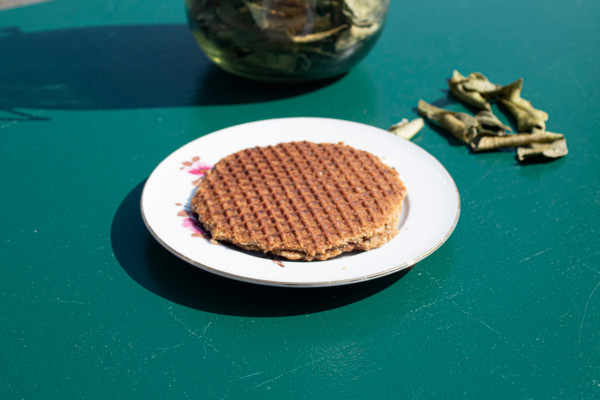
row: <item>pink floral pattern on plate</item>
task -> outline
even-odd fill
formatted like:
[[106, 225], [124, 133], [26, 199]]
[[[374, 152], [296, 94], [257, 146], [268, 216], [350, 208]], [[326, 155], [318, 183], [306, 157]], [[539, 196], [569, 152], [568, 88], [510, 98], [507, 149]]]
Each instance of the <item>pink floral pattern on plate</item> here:
[[181, 162], [182, 166], [180, 169], [183, 170], [192, 175], [198, 176], [198, 178], [192, 181], [193, 186], [197, 186], [204, 177], [208, 171], [212, 168], [212, 165], [205, 163], [201, 161], [199, 156], [194, 156], [191, 161], [187, 161]]
[[[182, 226], [192, 232], [190, 236], [195, 237], [209, 238], [209, 236], [200, 223], [195, 217], [189, 207], [190, 204], [176, 203], [176, 207], [184, 207], [177, 212], [177, 216], [183, 218], [182, 222]], [[182, 166], [179, 168], [196, 178], [190, 182], [194, 186], [198, 186], [199, 184], [206, 174], [212, 167], [212, 165], [202, 162], [199, 156], [195, 156], [189, 161], [181, 162]]]
[[[182, 222], [182, 226], [192, 232], [191, 237], [199, 237], [207, 239], [210, 239], [210, 235], [205, 231], [201, 224], [190, 209], [189, 204], [179, 203], [175, 203], [176, 207], [181, 208], [177, 213], [177, 216], [183, 218]], [[194, 187], [198, 186], [209, 170], [212, 169], [212, 165], [202, 162], [199, 156], [195, 156], [189, 161], [181, 162], [182, 166], [179, 169], [197, 177], [191, 182]], [[284, 268], [285, 266], [281, 260], [271, 257], [268, 258], [279, 267]]]

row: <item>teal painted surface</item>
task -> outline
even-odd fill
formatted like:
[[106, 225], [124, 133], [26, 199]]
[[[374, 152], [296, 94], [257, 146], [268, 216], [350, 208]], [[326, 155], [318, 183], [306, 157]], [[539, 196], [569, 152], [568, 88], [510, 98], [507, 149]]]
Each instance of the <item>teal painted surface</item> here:
[[[391, 5], [388, 25], [374, 51], [354, 71], [335, 81], [309, 88], [262, 88], [218, 72], [202, 57], [185, 25], [183, 6], [179, 1], [56, 1], [0, 12], [0, 167], [2, 195], [0, 199], [0, 306], [0, 392], [3, 398], [290, 398], [448, 398], [591, 399], [600, 397], [600, 181], [599, 177], [600, 7], [594, 2], [456, 2], [425, 1]], [[457, 229], [446, 244], [404, 276], [395, 275], [363, 285], [302, 291], [257, 287], [219, 278], [190, 267], [163, 250], [148, 234], [139, 215], [139, 197], [144, 180], [164, 157], [185, 143], [219, 128], [259, 119], [293, 116], [319, 116], [353, 120], [384, 128], [404, 117], [412, 118], [419, 97], [463, 112], [464, 108], [446, 95], [446, 81], [454, 67], [462, 72], [481, 71], [501, 84], [525, 77], [524, 97], [549, 113], [548, 130], [567, 134], [570, 155], [552, 163], [518, 166], [512, 152], [474, 154], [450, 141], [438, 130], [427, 125], [413, 141], [437, 157], [454, 177], [461, 195], [462, 213]]]

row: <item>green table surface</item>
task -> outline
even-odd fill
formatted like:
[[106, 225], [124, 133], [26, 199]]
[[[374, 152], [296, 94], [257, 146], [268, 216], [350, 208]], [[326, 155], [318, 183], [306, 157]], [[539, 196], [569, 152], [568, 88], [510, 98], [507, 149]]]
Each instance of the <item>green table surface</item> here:
[[[596, 1], [392, 1], [386, 30], [369, 56], [348, 74], [330, 83], [303, 87], [264, 87], [232, 77], [212, 66], [195, 44], [186, 24], [182, 0], [55, 0], [0, 10], [0, 219], [0, 306], [0, 395], [3, 399], [96, 398], [185, 398], [202, 399], [427, 398], [600, 399], [600, 34], [600, 4]], [[468, 111], [447, 93], [446, 81], [455, 68], [465, 74], [478, 70], [499, 84], [525, 78], [523, 97], [550, 114], [547, 129], [567, 135], [570, 155], [550, 163], [519, 165], [513, 151], [475, 154], [428, 124], [412, 141], [435, 156], [452, 174], [461, 195], [461, 218], [449, 241], [410, 271], [360, 284], [332, 288], [294, 289], [263, 287], [218, 277], [186, 264], [161, 247], [146, 230], [138, 209], [143, 182], [162, 159], [184, 144], [215, 130], [255, 120], [297, 116], [332, 117], [385, 128], [405, 117], [413, 119], [419, 98], [459, 111]]]

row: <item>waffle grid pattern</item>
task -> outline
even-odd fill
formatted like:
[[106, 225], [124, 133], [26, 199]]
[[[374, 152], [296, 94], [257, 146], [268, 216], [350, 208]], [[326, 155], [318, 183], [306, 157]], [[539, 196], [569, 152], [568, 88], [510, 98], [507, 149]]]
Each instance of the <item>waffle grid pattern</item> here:
[[228, 241], [249, 249], [266, 251], [283, 250], [301, 252], [311, 257], [374, 235], [389, 224], [391, 219], [397, 221], [405, 189], [394, 169], [384, 165], [375, 155], [340, 144], [301, 142], [290, 142], [274, 146], [260, 147], [243, 150], [222, 159], [202, 182], [192, 203], [192, 207], [198, 214], [201, 221], [212, 234], [214, 239]]

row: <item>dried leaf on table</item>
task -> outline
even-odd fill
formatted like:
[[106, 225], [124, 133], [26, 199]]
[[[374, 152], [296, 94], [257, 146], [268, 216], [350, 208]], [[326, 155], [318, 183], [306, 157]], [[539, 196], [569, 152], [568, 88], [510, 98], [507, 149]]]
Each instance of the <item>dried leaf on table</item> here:
[[424, 124], [424, 120], [421, 118], [417, 118], [411, 121], [409, 121], [405, 118], [398, 123], [391, 126], [388, 130], [392, 133], [405, 139], [409, 140], [413, 137], [423, 128]]
[[504, 148], [518, 147], [538, 143], [548, 143], [564, 138], [564, 135], [545, 131], [540, 131], [533, 133], [522, 133], [504, 136], [482, 136], [472, 142], [471, 145], [472, 149], [477, 152], [494, 150]]
[[535, 160], [552, 159], [563, 157], [568, 154], [566, 139], [564, 138], [548, 143], [533, 143], [526, 147], [518, 147], [517, 152], [517, 159], [522, 162]]
[[448, 81], [450, 91], [461, 100], [469, 105], [481, 110], [491, 110], [491, 107], [488, 101], [481, 93], [492, 92], [499, 90], [501, 86], [493, 84], [482, 74], [478, 73], [471, 73], [467, 78], [454, 69], [452, 77]]
[[[452, 76], [448, 81], [451, 92], [465, 103], [481, 110], [474, 116], [464, 113], [450, 111], [439, 108], [420, 100], [418, 106], [419, 114], [428, 118], [449, 131], [452, 135], [471, 147], [473, 151], [480, 152], [506, 148], [516, 148], [519, 161], [560, 158], [568, 153], [564, 135], [545, 131], [548, 113], [533, 107], [531, 103], [521, 97], [523, 86], [522, 78], [504, 86], [495, 84], [489, 81], [485, 75], [474, 72], [465, 77], [455, 69]], [[496, 101], [505, 107], [515, 117], [517, 124], [517, 134], [508, 134], [513, 130], [508, 126], [502, 123], [491, 110], [490, 101]]]
[[517, 129], [521, 132], [530, 132], [536, 129], [541, 130], [545, 130], [546, 125], [545, 123], [548, 119], [548, 114], [541, 110], [535, 109], [530, 102], [521, 97], [522, 87], [522, 79], [519, 84], [513, 87], [499, 98], [499, 103], [506, 107], [516, 120], [517, 122]]
[[483, 136], [499, 136], [507, 134], [502, 129], [507, 127], [500, 122], [491, 112], [482, 113], [472, 116], [466, 113], [450, 111], [432, 105], [422, 100], [419, 100], [418, 107], [419, 114], [433, 121], [451, 133], [456, 138], [464, 143], [468, 144], [477, 138]]
[[492, 111], [486, 110], [482, 110], [475, 115], [475, 118], [479, 123], [481, 127], [481, 131], [491, 135], [503, 136], [507, 134], [507, 131], [512, 132], [511, 128], [500, 121]]

